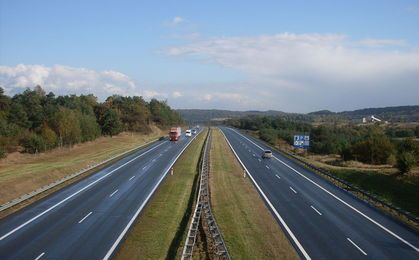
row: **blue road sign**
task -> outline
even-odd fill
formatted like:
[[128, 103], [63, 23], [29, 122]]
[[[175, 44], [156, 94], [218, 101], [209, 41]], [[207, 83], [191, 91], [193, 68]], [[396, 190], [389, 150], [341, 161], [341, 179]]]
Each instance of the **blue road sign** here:
[[293, 146], [296, 148], [305, 148], [309, 147], [310, 139], [311, 138], [307, 135], [294, 135], [294, 141]]

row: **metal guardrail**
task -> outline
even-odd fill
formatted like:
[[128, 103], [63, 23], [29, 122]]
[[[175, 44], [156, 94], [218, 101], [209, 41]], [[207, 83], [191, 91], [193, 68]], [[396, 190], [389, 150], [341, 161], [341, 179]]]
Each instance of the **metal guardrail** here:
[[209, 169], [209, 153], [211, 141], [211, 129], [209, 132], [205, 144], [200, 173], [200, 179], [198, 195], [196, 206], [186, 239], [181, 259], [192, 259], [195, 244], [199, 226], [199, 221], [204, 221], [215, 244], [217, 256], [221, 259], [230, 259], [225, 243], [211, 210], [208, 181]]
[[329, 179], [338, 183], [336, 186], [346, 191], [351, 193], [355, 193], [361, 195], [363, 200], [369, 204], [374, 203], [383, 207], [385, 207], [397, 214], [404, 217], [415, 224], [417, 226], [419, 226], [419, 218], [410, 212], [402, 209], [389, 203], [384, 201], [380, 198], [375, 195], [368, 192], [336, 176], [332, 173], [324, 169], [315, 166], [290, 153], [272, 146], [266, 142], [262, 140], [258, 139], [266, 145], [276, 151], [293, 160], [307, 168], [316, 172]]
[[119, 154], [111, 157], [105, 160], [95, 164], [91, 165], [86, 168], [82, 169], [76, 173], [70, 174], [62, 178], [28, 193], [23, 195], [8, 202], [0, 206], [0, 212], [1, 212], [7, 209], [27, 200], [35, 196], [53, 188], [80, 175], [81, 175], [97, 167], [107, 163], [115, 159], [130, 153], [134, 151], [142, 148], [152, 143], [157, 141], [159, 139], [155, 139], [142, 145], [129, 150]]

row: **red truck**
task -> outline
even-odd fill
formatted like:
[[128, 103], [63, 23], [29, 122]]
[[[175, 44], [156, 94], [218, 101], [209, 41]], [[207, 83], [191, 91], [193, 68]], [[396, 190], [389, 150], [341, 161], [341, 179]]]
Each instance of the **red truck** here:
[[179, 140], [179, 138], [181, 135], [181, 128], [179, 127], [172, 127], [170, 130], [169, 135], [170, 141], [175, 141]]

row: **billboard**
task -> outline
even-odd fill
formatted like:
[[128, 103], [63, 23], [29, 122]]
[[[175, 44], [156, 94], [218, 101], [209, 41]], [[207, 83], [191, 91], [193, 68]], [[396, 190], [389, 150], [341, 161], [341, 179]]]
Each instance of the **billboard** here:
[[296, 148], [307, 148], [309, 147], [310, 139], [309, 135], [294, 135], [294, 139], [293, 146]]

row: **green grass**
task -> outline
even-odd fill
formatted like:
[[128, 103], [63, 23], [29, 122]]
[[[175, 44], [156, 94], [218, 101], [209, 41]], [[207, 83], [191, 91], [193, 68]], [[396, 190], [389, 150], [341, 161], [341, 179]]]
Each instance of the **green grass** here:
[[202, 148], [206, 135], [205, 131], [197, 137], [175, 164], [173, 176], [167, 176], [149, 203], [135, 223], [116, 256], [116, 259], [158, 259], [175, 258], [181, 252], [194, 197], [195, 186], [194, 184], [198, 175], [198, 164]]
[[210, 156], [211, 163], [210, 182], [212, 209], [218, 225], [227, 245], [230, 254], [233, 259], [298, 259], [297, 254], [278, 224], [262, 200], [249, 178], [243, 178], [243, 171], [233, 154], [220, 131], [218, 129], [212, 131], [213, 135]]
[[11, 154], [5, 159], [0, 160], [0, 200], [0, 204], [18, 197], [23, 194], [28, 193], [38, 188], [51, 183], [65, 176], [76, 172], [88, 166], [102, 161], [148, 142], [161, 136], [162, 131], [155, 127], [154, 132], [148, 135], [133, 133], [124, 133], [114, 137], [101, 137], [94, 141], [77, 145], [71, 148], [54, 149], [48, 152], [35, 155], [33, 154], [23, 154], [17, 153]]
[[342, 169], [335, 169], [331, 171], [337, 176], [355, 185], [360, 188], [376, 195], [391, 203], [412, 213], [419, 217], [419, 178], [416, 176], [400, 176], [396, 174], [384, 174], [373, 171], [350, 170]]

